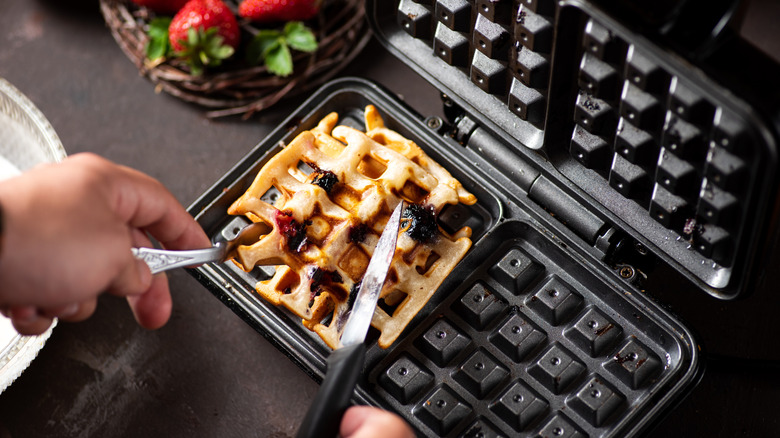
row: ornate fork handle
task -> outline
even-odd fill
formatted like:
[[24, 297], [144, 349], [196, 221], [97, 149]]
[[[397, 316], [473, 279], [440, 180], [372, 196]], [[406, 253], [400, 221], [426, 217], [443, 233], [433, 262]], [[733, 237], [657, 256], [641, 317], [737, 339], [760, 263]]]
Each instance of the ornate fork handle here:
[[184, 267], [196, 265], [209, 262], [220, 261], [224, 256], [225, 251], [223, 246], [219, 245], [211, 248], [192, 250], [185, 250], [181, 251], [156, 249], [152, 248], [132, 248], [133, 254], [136, 258], [140, 259], [146, 262], [153, 274], [180, 267]]

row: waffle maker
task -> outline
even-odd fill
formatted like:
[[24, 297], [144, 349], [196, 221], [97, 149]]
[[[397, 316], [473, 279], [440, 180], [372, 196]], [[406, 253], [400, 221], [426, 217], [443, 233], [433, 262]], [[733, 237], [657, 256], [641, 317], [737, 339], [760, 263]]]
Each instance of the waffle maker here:
[[[691, 294], [705, 293], [723, 301], [747, 295], [759, 280], [778, 235], [772, 219], [778, 210], [776, 145], [780, 122], [773, 78], [780, 77], [779, 67], [730, 32], [727, 22], [740, 11], [734, 2], [658, 1], [651, 7], [639, 1], [605, 2], [534, 0], [369, 0], [366, 5], [372, 27], [383, 46], [441, 90], [445, 118], [423, 117], [379, 84], [356, 78], [340, 78], [326, 84], [196, 201], [189, 210], [210, 235], [229, 237], [244, 219], [226, 216], [227, 207], [245, 191], [262, 165], [287, 142], [335, 110], [343, 123], [362, 129], [362, 110], [368, 103], [378, 107], [388, 127], [415, 141], [479, 198], [477, 205], [446, 208], [438, 219], [444, 230], [471, 226], [473, 247], [395, 344], [384, 351], [375, 345], [377, 333], [369, 333], [366, 364], [353, 400], [399, 412], [422, 436], [485, 437], [512, 436], [577, 437], [632, 437], [648, 430], [696, 385], [704, 369], [701, 349], [689, 327], [644, 292], [652, 277], [671, 269], [690, 285]], [[255, 282], [273, 275], [273, 268], [258, 268], [248, 274], [230, 263], [205, 265], [190, 272], [216, 296], [316, 380], [322, 380], [329, 349], [291, 313], [262, 301], [254, 292]]]

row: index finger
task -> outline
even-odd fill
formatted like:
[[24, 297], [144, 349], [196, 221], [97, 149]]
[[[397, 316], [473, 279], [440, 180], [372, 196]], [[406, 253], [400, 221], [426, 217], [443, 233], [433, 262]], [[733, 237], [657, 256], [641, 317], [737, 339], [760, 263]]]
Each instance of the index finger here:
[[211, 242], [195, 219], [189, 214], [168, 189], [155, 179], [139, 171], [129, 168], [120, 166], [123, 170], [125, 177], [114, 186], [114, 196], [116, 200], [115, 211], [130, 227], [143, 229], [149, 233], [165, 247], [171, 249], [196, 249], [210, 246]]

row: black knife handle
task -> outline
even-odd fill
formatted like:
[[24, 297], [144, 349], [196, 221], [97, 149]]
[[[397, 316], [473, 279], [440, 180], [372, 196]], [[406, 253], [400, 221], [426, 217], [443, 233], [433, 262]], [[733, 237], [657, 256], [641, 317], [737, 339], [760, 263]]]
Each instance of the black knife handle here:
[[358, 378], [363, 368], [366, 350], [363, 343], [334, 350], [327, 360], [327, 370], [326, 375], [297, 433], [297, 438], [311, 438], [320, 437], [325, 438], [336, 437], [339, 430], [341, 419], [349, 404]]

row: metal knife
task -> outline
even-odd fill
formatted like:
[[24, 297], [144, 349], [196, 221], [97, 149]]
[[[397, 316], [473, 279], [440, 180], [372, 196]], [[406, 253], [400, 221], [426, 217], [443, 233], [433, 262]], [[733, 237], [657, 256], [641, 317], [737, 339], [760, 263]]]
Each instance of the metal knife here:
[[333, 437], [337, 435], [342, 417], [348, 406], [355, 386], [364, 364], [366, 349], [364, 341], [396, 248], [403, 202], [399, 202], [387, 223], [370, 260], [349, 317], [346, 323], [337, 349], [328, 357], [326, 375], [297, 433], [297, 438]]

